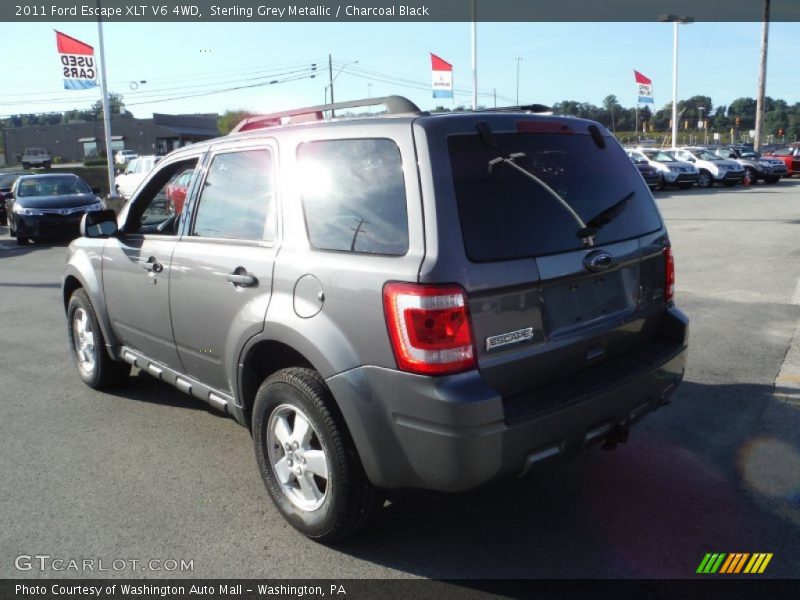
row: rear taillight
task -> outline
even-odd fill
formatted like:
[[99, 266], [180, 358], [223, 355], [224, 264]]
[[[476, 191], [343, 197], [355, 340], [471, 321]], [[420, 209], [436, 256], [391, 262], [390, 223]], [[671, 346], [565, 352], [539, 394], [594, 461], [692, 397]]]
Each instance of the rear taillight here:
[[388, 330], [398, 367], [402, 370], [415, 373], [431, 375], [450, 374], [475, 368], [475, 353], [465, 292], [461, 287], [454, 285], [441, 286], [404, 283], [388, 283], [384, 286], [383, 298]]
[[665, 287], [664, 296], [665, 302], [669, 302], [673, 300], [674, 293], [675, 279], [674, 261], [670, 245], [663, 250], [665, 261]]

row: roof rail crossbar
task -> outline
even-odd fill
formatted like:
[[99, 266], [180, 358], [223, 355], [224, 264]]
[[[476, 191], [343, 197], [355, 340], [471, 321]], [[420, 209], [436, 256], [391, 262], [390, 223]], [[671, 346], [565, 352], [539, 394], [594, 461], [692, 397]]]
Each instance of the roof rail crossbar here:
[[246, 118], [240, 122], [232, 129], [231, 134], [256, 129], [306, 121], [322, 120], [324, 112], [342, 109], [381, 105], [385, 106], [388, 114], [422, 114], [420, 110], [413, 102], [402, 96], [392, 95], [383, 97], [340, 102], [295, 109], [267, 114], [254, 115]]

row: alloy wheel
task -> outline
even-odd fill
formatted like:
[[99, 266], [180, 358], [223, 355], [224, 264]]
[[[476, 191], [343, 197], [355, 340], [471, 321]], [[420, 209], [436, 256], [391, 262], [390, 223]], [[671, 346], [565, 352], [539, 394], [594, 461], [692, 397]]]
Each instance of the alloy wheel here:
[[94, 334], [87, 312], [82, 308], [75, 309], [72, 326], [73, 328], [73, 341], [80, 368], [90, 375], [94, 371], [96, 363], [95, 341]]
[[267, 432], [267, 440], [270, 466], [285, 495], [294, 506], [305, 511], [314, 511], [323, 504], [330, 490], [330, 466], [328, 456], [317, 432], [306, 415], [297, 407], [287, 404], [282, 404], [275, 408], [270, 417]]

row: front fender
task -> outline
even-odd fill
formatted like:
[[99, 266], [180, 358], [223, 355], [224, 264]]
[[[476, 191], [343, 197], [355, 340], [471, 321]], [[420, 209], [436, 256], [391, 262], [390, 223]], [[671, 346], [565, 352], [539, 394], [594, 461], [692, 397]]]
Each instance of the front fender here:
[[68, 304], [70, 295], [78, 287], [82, 287], [86, 292], [91, 302], [107, 346], [111, 348], [120, 345], [120, 341], [114, 334], [108, 317], [108, 313], [103, 292], [102, 277], [102, 246], [93, 245], [86, 247], [79, 246], [82, 239], [71, 245], [68, 251], [67, 265], [62, 276], [62, 292], [65, 310]]

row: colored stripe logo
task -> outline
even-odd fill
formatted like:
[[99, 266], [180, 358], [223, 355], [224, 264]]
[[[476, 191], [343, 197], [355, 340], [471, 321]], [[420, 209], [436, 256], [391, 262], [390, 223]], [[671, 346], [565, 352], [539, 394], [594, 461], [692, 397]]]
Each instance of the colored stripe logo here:
[[697, 574], [760, 574], [764, 573], [773, 556], [773, 553], [706, 553], [696, 571]]

